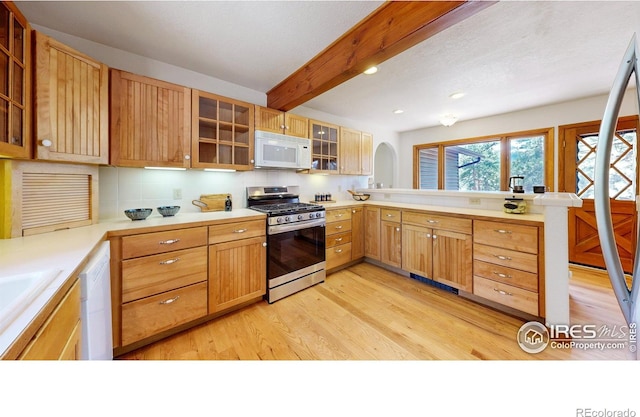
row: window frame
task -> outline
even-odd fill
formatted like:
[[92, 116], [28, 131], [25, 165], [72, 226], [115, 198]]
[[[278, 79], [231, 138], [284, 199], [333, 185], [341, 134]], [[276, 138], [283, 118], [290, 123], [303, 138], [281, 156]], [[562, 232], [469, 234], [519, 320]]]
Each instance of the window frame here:
[[444, 190], [445, 158], [445, 148], [451, 146], [457, 146], [485, 142], [496, 141], [500, 142], [500, 191], [509, 191], [509, 183], [511, 160], [511, 140], [537, 136], [544, 136], [544, 181], [548, 191], [554, 191], [554, 171], [555, 167], [554, 158], [555, 154], [554, 149], [555, 138], [554, 133], [554, 127], [545, 128], [477, 137], [439, 142], [426, 143], [413, 146], [413, 189], [419, 189], [420, 173], [420, 151], [429, 148], [438, 148], [438, 186], [437, 190]]

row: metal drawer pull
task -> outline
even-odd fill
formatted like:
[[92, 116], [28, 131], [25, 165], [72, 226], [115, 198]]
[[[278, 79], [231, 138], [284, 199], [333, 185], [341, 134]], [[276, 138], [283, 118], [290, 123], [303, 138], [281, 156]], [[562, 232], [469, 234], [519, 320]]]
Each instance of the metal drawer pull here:
[[343, 252], [343, 249], [337, 249], [336, 248], [335, 253], [339, 253], [338, 254]]
[[162, 301], [159, 302], [159, 304], [167, 305], [172, 303], [178, 300], [179, 298], [179, 296], [176, 296], [176, 297]]
[[399, 232], [400, 231], [400, 227], [397, 227], [396, 230], [397, 231]]
[[339, 230], [343, 228], [343, 226], [341, 225], [337, 226], [335, 226], [335, 229]]
[[341, 238], [337, 238], [336, 237], [335, 242], [340, 242], [344, 239], [342, 237]]
[[387, 217], [394, 217], [394, 215], [392, 214], [386, 214]]
[[512, 231], [508, 230], [500, 229], [495, 229], [494, 231], [501, 234], [512, 234]]
[[438, 223], [440, 222], [436, 220], [432, 220], [430, 219], [426, 221], [428, 222], [427, 223], [433, 224]]
[[493, 256], [501, 260], [510, 260], [508, 261], [512, 260], [512, 258], [507, 256], [499, 255], [495, 255]]
[[502, 295], [514, 296], [513, 295], [513, 294], [509, 292], [506, 292], [502, 290], [500, 290], [496, 288], [494, 288], [494, 291], [500, 293]]
[[426, 234], [427, 239], [428, 238], [431, 238], [431, 234]]
[[161, 241], [158, 243], [161, 245], [167, 245], [174, 244], [180, 241], [180, 239], [169, 239], [171, 240]]
[[337, 213], [336, 215], [335, 213], [335, 217], [341, 217], [345, 214], [341, 213]]
[[171, 259], [164, 261], [159, 262], [159, 264], [164, 265], [169, 265], [174, 263], [180, 260], [180, 258], [174, 258], [176, 259]]
[[512, 278], [512, 275], [502, 273], [494, 271], [493, 273], [498, 276], [502, 278]]
[[247, 231], [249, 229], [236, 229], [238, 230], [234, 230], [233, 233], [243, 233]]
[[437, 235], [434, 234], [433, 237], [433, 239], [437, 239]]

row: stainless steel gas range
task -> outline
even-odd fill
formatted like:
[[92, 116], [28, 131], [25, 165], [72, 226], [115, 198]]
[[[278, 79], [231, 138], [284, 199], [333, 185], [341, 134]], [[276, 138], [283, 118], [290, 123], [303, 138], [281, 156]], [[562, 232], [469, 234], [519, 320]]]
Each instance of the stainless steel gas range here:
[[325, 269], [325, 208], [320, 205], [299, 202], [299, 186], [270, 186], [268, 187], [247, 187], [247, 202], [249, 208], [267, 214], [267, 301], [271, 303], [304, 289], [324, 281], [326, 276]]

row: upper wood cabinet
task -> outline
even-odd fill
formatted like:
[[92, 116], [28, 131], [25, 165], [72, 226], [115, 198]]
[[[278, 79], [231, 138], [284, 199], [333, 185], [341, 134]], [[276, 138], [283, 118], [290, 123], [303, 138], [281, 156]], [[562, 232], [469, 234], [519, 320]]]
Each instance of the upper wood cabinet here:
[[260, 130], [304, 138], [309, 138], [308, 134], [309, 122], [308, 118], [257, 105], [255, 107], [255, 129]]
[[314, 120], [309, 120], [309, 137], [312, 142], [312, 164], [311, 173], [319, 173], [338, 174], [338, 157], [339, 135], [340, 127], [336, 125]]
[[190, 167], [191, 111], [191, 90], [185, 87], [146, 77], [118, 70], [110, 69], [110, 120], [111, 134], [110, 159], [112, 165], [135, 167], [153, 166], [160, 167]]
[[340, 130], [340, 174], [363, 175], [372, 175], [372, 170], [373, 138], [371, 134], [366, 133], [352, 129], [342, 127]]
[[191, 151], [192, 161], [191, 166], [195, 168], [214, 168], [244, 170], [252, 170], [254, 165], [254, 105], [197, 90], [192, 90], [192, 145]]
[[14, 4], [8, 1], [3, 1], [0, 5], [0, 157], [25, 158], [31, 158], [31, 122], [30, 118], [31, 92], [31, 28], [26, 19]]
[[40, 160], [63, 161], [94, 164], [107, 164], [109, 148], [108, 123], [108, 67], [103, 64], [39, 32], [34, 31], [35, 37], [35, 150], [35, 158]]

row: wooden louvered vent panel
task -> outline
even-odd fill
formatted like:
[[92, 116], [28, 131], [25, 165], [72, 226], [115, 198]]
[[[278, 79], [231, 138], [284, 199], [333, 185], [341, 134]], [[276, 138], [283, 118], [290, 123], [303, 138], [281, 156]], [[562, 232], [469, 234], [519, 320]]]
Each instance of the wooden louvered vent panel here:
[[92, 182], [91, 175], [80, 173], [75, 174], [55, 173], [32, 173], [24, 172], [22, 178], [22, 232], [24, 236], [61, 229], [92, 224]]

